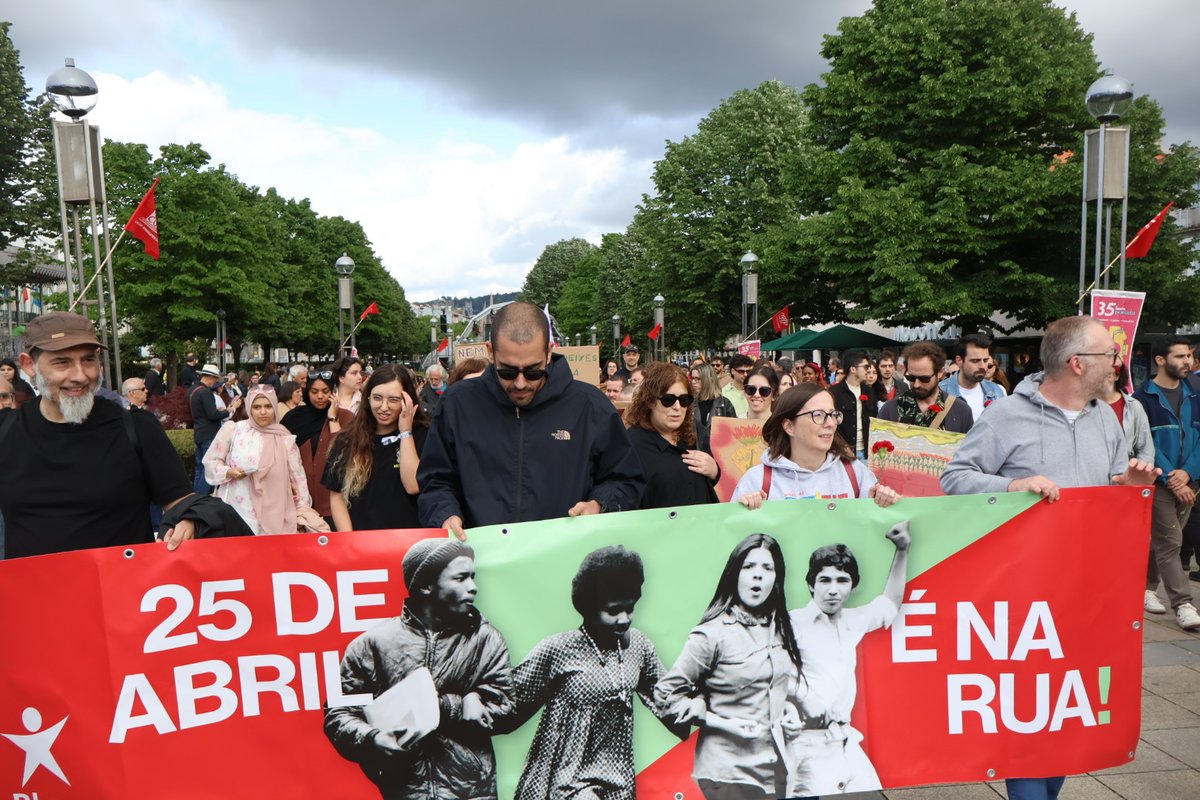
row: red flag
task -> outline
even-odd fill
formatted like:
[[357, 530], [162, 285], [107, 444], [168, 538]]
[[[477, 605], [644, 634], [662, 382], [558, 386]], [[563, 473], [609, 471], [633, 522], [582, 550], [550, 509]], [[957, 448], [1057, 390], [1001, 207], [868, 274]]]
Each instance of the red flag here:
[[788, 307], [787, 305], [773, 315], [772, 320], [773, 331], [778, 334], [788, 329], [790, 322]]
[[28, 302], [30, 298], [30, 294], [27, 286], [23, 288], [23, 298], [24, 302]]
[[157, 177], [154, 182], [137, 206], [130, 219], [123, 228], [144, 243], [146, 254], [156, 261], [159, 257], [159, 239], [157, 225], [155, 196], [154, 191], [159, 182]]
[[662, 330], [662, 324], [656, 324], [647, 334], [648, 338], [656, 342]]
[[377, 302], [373, 302], [368, 306], [366, 307], [360, 316], [360, 323], [365, 320], [368, 315], [378, 315], [380, 312]]
[[628, 347], [632, 345], [630, 334], [627, 333], [621, 343], [620, 347]]
[[449, 345], [449, 341], [448, 337], [444, 337], [440, 343], [437, 348], [437, 352], [440, 353], [444, 351]]
[[1143, 226], [1128, 244], [1125, 251], [1126, 259], [1144, 258], [1149, 252], [1155, 240], [1167, 213], [1173, 205], [1174, 201], [1170, 201], [1150, 222]]

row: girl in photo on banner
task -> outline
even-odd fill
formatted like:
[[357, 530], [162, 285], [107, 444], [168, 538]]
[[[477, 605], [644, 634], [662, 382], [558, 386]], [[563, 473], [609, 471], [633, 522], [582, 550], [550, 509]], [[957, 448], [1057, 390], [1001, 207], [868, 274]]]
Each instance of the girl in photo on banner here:
[[586, 555], [571, 585], [572, 604], [584, 620], [579, 628], [553, 635], [538, 643], [514, 671], [515, 715], [498, 722], [497, 732], [516, 730], [544, 707], [515, 795], [518, 800], [634, 800], [636, 775], [632, 751], [633, 695], [637, 695], [648, 709], [683, 740], [691, 726], [674, 724], [670, 715], [654, 701], [654, 687], [665, 672], [652, 642], [631, 624], [634, 609], [641, 596], [644, 574], [640, 556], [620, 546], [607, 546]]
[[656, 687], [656, 699], [674, 714], [676, 722], [700, 726], [692, 774], [706, 800], [756, 800], [785, 796], [788, 787], [797, 782], [784, 728], [798, 729], [798, 710], [788, 699], [796, 694], [802, 660], [789, 622], [784, 587], [787, 570], [777, 540], [765, 534], [752, 534], [740, 542], [730, 554], [711, 602], [699, 625], [692, 629], [675, 664]]
[[245, 406], [248, 410], [246, 419], [224, 423], [203, 459], [205, 478], [215, 489], [215, 496], [232, 506], [256, 534], [296, 533], [300, 528], [300, 520], [306, 520], [316, 527], [307, 529], [327, 529], [311, 509], [307, 483], [294, 437], [287, 429], [276, 421], [277, 411], [276, 392], [271, 386], [257, 385], [250, 388]]

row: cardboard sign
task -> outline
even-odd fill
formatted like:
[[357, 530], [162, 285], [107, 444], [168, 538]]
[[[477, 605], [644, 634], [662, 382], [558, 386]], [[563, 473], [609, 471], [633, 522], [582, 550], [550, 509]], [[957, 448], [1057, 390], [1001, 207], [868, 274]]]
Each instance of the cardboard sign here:
[[741, 477], [753, 466], [760, 463], [761, 454], [768, 448], [762, 438], [763, 420], [749, 420], [737, 418], [715, 416], [710, 418], [710, 449], [722, 472], [715, 489], [719, 499], [723, 502], [729, 501]]
[[574, 378], [594, 386], [598, 384], [601, 369], [600, 350], [598, 345], [555, 347], [552, 352], [563, 356], [572, 370]]
[[454, 345], [454, 363], [459, 363], [464, 360], [474, 358], [481, 358], [491, 363], [491, 343], [485, 342], [458, 344]]

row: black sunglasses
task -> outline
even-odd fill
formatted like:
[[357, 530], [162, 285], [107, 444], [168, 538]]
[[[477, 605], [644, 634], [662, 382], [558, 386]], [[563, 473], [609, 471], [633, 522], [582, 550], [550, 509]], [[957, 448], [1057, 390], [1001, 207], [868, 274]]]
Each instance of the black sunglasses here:
[[773, 392], [772, 388], [768, 386], [764, 386], [756, 387], [747, 385], [744, 388], [746, 394], [752, 397], [756, 394], [765, 398], [770, 396]]
[[498, 366], [494, 369], [498, 377], [504, 380], [515, 380], [517, 376], [523, 374], [526, 380], [531, 382], [540, 380], [545, 377], [547, 371], [545, 367], [525, 367], [521, 368], [506, 366]]
[[935, 375], [915, 375], [905, 373], [905, 379], [910, 383], [927, 383], [935, 380], [937, 376]]
[[673, 407], [677, 401], [683, 409], [687, 409], [693, 402], [694, 398], [689, 394], [682, 394], [678, 395], [672, 394], [662, 394], [658, 399], [662, 406], [668, 408]]

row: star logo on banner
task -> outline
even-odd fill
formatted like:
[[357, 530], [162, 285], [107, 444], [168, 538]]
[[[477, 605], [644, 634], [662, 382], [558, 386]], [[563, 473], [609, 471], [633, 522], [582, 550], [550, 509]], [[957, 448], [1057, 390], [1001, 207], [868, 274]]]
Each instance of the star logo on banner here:
[[21, 786], [24, 787], [38, 767], [42, 767], [60, 779], [69, 786], [70, 783], [52, 754], [51, 750], [69, 717], [65, 717], [57, 723], [43, 730], [39, 730], [42, 725], [42, 717], [37, 708], [27, 707], [22, 714], [22, 722], [28, 734], [0, 734], [25, 752], [24, 774]]

